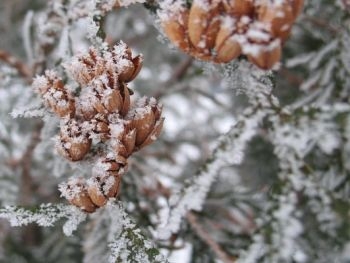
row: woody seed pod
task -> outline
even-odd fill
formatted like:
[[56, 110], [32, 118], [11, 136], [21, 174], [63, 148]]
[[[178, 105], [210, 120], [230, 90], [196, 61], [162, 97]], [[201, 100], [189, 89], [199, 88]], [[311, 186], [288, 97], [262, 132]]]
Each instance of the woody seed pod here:
[[223, 0], [222, 3], [227, 13], [234, 16], [234, 17], [247, 16], [252, 16], [254, 12], [254, 5], [253, 0]]
[[245, 50], [245, 54], [247, 54], [249, 62], [250, 61], [262, 69], [270, 69], [280, 60], [281, 54], [281, 44], [279, 39], [275, 39], [271, 36], [270, 31], [266, 28], [260, 26], [262, 24], [256, 23], [248, 30], [247, 35], [249, 44], [247, 49]]
[[216, 54], [215, 58], [215, 62], [222, 63], [226, 63], [238, 57], [241, 53], [241, 45], [238, 40], [243, 37], [246, 33], [251, 23], [251, 19], [247, 16], [243, 16], [243, 17], [236, 19], [229, 17], [225, 17], [222, 22], [219, 32], [216, 39], [215, 48]]
[[111, 137], [111, 145], [116, 155], [124, 158], [128, 158], [134, 150], [136, 137], [136, 130], [134, 129], [130, 130], [129, 127], [129, 123], [131, 122], [119, 120], [116, 122], [110, 123]]
[[121, 179], [121, 175], [119, 172], [120, 165], [116, 161], [107, 157], [99, 160], [93, 169], [93, 177], [88, 180], [87, 185], [88, 183], [87, 189], [90, 197], [94, 204], [100, 207], [103, 206], [107, 202], [108, 198], [116, 197], [119, 191], [120, 183]]
[[142, 67], [143, 58], [141, 55], [135, 56], [137, 57], [132, 58], [132, 54], [131, 50], [125, 43], [121, 41], [119, 44], [115, 45], [113, 50], [112, 52], [112, 56], [114, 63], [115, 69], [118, 76], [119, 81], [122, 82], [129, 82], [133, 80], [137, 75], [141, 69]]
[[[104, 51], [102, 55], [98, 54], [96, 50], [90, 49], [89, 54], [81, 56], [66, 67], [68, 71], [80, 85], [85, 85], [79, 95], [74, 110], [74, 114], [70, 114], [62, 119], [60, 134], [56, 143], [57, 151], [63, 156], [71, 161], [78, 161], [83, 159], [90, 149], [92, 143], [108, 142], [108, 146], [104, 148], [99, 148], [106, 156], [98, 160], [97, 164], [93, 167], [92, 176], [87, 183], [81, 178], [69, 180], [67, 184], [60, 184], [60, 190], [69, 202], [87, 212], [94, 212], [96, 208], [105, 205], [108, 199], [118, 195], [122, 175], [126, 173], [128, 166], [127, 158], [134, 152], [154, 141], [159, 135], [162, 127], [161, 108], [154, 99], [141, 99], [130, 111], [130, 97], [133, 93], [127, 86], [126, 82], [133, 80], [140, 71], [142, 64], [142, 56], [132, 57], [131, 50], [123, 43], [120, 43], [111, 51]], [[65, 91], [63, 82], [54, 75], [38, 77], [35, 85], [40, 93], [49, 94], [50, 90]], [[114, 150], [106, 154], [103, 149], [110, 149]], [[61, 97], [56, 94], [56, 99]]]
[[177, 13], [173, 14], [169, 17], [163, 20], [162, 21], [162, 25], [165, 33], [173, 44], [180, 49], [188, 53], [190, 49], [190, 45], [189, 40], [187, 34], [188, 16], [189, 14], [188, 10], [182, 10]]
[[81, 125], [74, 119], [70, 119], [68, 120], [64, 120], [61, 124], [61, 130], [60, 135], [56, 143], [56, 148], [59, 153], [64, 157], [72, 161], [78, 161], [82, 159], [86, 155], [89, 150], [91, 146], [91, 139], [89, 139], [87, 134], [83, 130]]
[[74, 59], [69, 63], [65, 65], [67, 71], [72, 77], [75, 81], [84, 87], [84, 86], [88, 85], [90, 81], [99, 76], [103, 74], [105, 70], [105, 60], [100, 56], [95, 48], [91, 47], [89, 50], [88, 54], [82, 55]]
[[102, 76], [90, 83], [91, 85], [83, 90], [78, 102], [78, 111], [86, 120], [91, 119], [98, 113], [103, 115], [107, 115], [111, 113], [119, 113], [125, 114], [129, 107], [130, 101], [130, 96], [129, 92], [124, 84], [115, 83], [116, 86], [110, 87], [110, 83]]
[[160, 118], [162, 107], [158, 104], [154, 98], [149, 99], [141, 98], [138, 102], [136, 107], [129, 114], [126, 118], [130, 121], [128, 124], [130, 130], [135, 129], [136, 131], [135, 146], [135, 150], [138, 150], [142, 148], [156, 140], [159, 135], [162, 128], [163, 123], [164, 119]]
[[47, 70], [44, 76], [37, 76], [33, 81], [33, 87], [42, 97], [46, 106], [50, 108], [60, 117], [70, 116], [70, 117], [74, 116], [75, 112], [75, 103], [74, 99], [67, 89], [64, 85], [63, 81], [59, 77], [54, 71]]
[[215, 42], [216, 36], [220, 26], [219, 11], [219, 1], [215, 0], [209, 0], [203, 1], [199, 0], [195, 0], [192, 4], [189, 15], [188, 28], [188, 32], [189, 38], [194, 47], [197, 49], [203, 50], [202, 52], [206, 53], [210, 53], [209, 49], [213, 47]]
[[59, 185], [59, 189], [61, 192], [61, 196], [65, 197], [71, 204], [76, 206], [80, 208], [85, 211], [90, 213], [95, 211], [96, 207], [89, 196], [85, 185], [85, 180], [81, 177], [77, 177], [79, 178], [70, 178], [67, 183], [64, 183]]
[[292, 6], [286, 1], [282, 3], [271, 3], [267, 0], [260, 7], [258, 13], [258, 20], [270, 26], [272, 36], [281, 38], [282, 41], [286, 40], [290, 33], [292, 25], [295, 19], [293, 12]]
[[86, 128], [90, 133], [90, 137], [95, 136], [95, 135], [99, 137], [100, 140], [104, 142], [105, 141], [109, 139], [109, 132], [108, 121], [105, 116], [101, 114], [96, 114], [92, 119], [87, 122], [85, 122], [83, 123], [87, 126]]

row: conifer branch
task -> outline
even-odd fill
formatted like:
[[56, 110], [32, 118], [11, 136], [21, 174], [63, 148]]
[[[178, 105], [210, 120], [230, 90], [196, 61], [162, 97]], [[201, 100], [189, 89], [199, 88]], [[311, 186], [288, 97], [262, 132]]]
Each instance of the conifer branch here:
[[28, 80], [31, 79], [32, 75], [32, 71], [31, 70], [27, 65], [17, 58], [4, 50], [1, 50], [0, 48], [0, 60], [12, 67], [15, 68], [22, 77]]
[[210, 234], [206, 232], [204, 228], [198, 221], [198, 219], [196, 215], [192, 212], [188, 212], [186, 216], [187, 220], [196, 234], [197, 235], [206, 243], [222, 262], [227, 263], [234, 263], [236, 260], [229, 256], [220, 246], [210, 235]]

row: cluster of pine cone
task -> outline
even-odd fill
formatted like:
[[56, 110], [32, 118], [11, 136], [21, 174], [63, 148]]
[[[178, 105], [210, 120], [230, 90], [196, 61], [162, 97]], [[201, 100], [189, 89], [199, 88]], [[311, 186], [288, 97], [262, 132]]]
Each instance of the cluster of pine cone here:
[[162, 109], [155, 99], [143, 97], [131, 104], [130, 98], [132, 91], [128, 88], [127, 83], [133, 80], [140, 71], [142, 64], [142, 56], [132, 57], [131, 49], [121, 42], [111, 50], [99, 52], [91, 47], [88, 53], [74, 58], [71, 62], [65, 65], [66, 72], [80, 86], [74, 89], [63, 81], [61, 77], [54, 71], [46, 71], [43, 76], [37, 76], [34, 80], [32, 86], [41, 96], [45, 105], [61, 118], [59, 135], [56, 142], [57, 151], [64, 157], [71, 161], [78, 161], [89, 157], [89, 152], [93, 151], [92, 156], [99, 156], [92, 170], [92, 177], [86, 180], [82, 177], [69, 179], [67, 183], [61, 184], [59, 188], [63, 196], [67, 198], [69, 202], [87, 212], [93, 212], [107, 202], [108, 198], [118, 196], [121, 177], [127, 170], [127, 159], [134, 152], [152, 143], [160, 134], [164, 119], [160, 117]]
[[160, 5], [162, 9], [158, 12], [164, 32], [173, 44], [185, 52], [199, 59], [219, 63], [226, 63], [236, 58], [242, 54], [246, 55], [249, 60], [257, 66], [263, 69], [270, 69], [280, 60], [281, 54], [281, 46], [288, 37], [290, 33], [292, 26], [303, 6], [303, 0], [193, 0], [192, 4], [188, 8], [188, 1], [163, 0]]

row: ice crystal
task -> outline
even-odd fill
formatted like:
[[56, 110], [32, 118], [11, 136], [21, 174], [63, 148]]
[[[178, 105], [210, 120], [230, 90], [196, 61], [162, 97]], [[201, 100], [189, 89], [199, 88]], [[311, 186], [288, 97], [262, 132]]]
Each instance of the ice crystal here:
[[4, 218], [8, 220], [12, 226], [20, 226], [27, 225], [31, 223], [36, 223], [41, 226], [53, 226], [59, 219], [66, 218], [67, 220], [63, 228], [65, 235], [71, 235], [73, 231], [75, 231], [77, 227], [81, 222], [85, 220], [86, 216], [83, 212], [74, 207], [65, 205], [43, 204], [33, 211], [13, 206], [9, 206], [0, 209], [0, 218]]

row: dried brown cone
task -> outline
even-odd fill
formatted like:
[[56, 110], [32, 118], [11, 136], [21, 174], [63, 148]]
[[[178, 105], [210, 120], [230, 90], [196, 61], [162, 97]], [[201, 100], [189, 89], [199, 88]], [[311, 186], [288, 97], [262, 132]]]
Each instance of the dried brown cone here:
[[187, 32], [188, 10], [178, 14], [179, 19], [174, 15], [172, 18], [162, 22], [162, 24], [164, 32], [168, 37], [171, 42], [177, 47], [185, 52], [189, 52], [191, 48], [187, 34], [187, 33]]
[[97, 139], [97, 141], [101, 141], [103, 142], [107, 141], [110, 137], [109, 123], [107, 117], [102, 114], [96, 114], [93, 118], [88, 121], [84, 122], [83, 123], [82, 125], [84, 130], [89, 131], [89, 135], [91, 139]]
[[73, 97], [70, 93], [60, 77], [53, 71], [47, 70], [43, 76], [37, 76], [33, 81], [32, 86], [36, 92], [40, 94], [43, 99], [45, 105], [53, 110], [60, 118], [68, 116], [72, 118], [75, 114], [75, 101]]
[[104, 51], [101, 55], [94, 47], [90, 48], [88, 53], [77, 57], [65, 65], [67, 71], [77, 83], [84, 87], [88, 85], [93, 81], [104, 75], [116, 77], [116, 75], [119, 82], [128, 82], [134, 79], [142, 68], [143, 59], [141, 55], [132, 58], [132, 53], [130, 48], [122, 41], [114, 46], [112, 50]]
[[77, 102], [77, 109], [78, 115], [82, 116], [84, 119], [89, 120], [95, 117], [98, 113], [106, 116], [113, 113], [119, 113], [122, 117], [126, 115], [130, 108], [130, 92], [126, 84], [112, 81], [106, 76], [104, 75], [99, 78], [93, 81], [89, 87], [83, 89], [78, 101]]
[[[93, 177], [86, 183], [83, 178], [72, 178], [59, 186], [62, 196], [66, 197], [70, 203], [87, 212], [93, 212], [107, 202], [108, 198], [116, 197], [119, 192], [121, 177], [127, 170], [128, 166], [127, 159], [132, 153], [149, 144], [158, 137], [164, 120], [160, 117], [161, 108], [154, 99], [143, 99], [130, 111], [130, 98], [132, 91], [128, 88], [126, 83], [134, 79], [142, 68], [142, 56], [133, 57], [130, 49], [122, 41], [112, 49], [99, 53], [92, 47], [87, 54], [78, 57], [66, 66], [67, 71], [82, 88], [76, 99], [68, 92], [68, 88], [54, 71], [47, 71], [44, 76], [40, 76], [35, 79], [33, 86], [42, 96], [46, 104], [50, 107], [62, 118], [60, 126], [60, 133], [56, 141], [56, 149], [61, 155], [71, 161], [78, 161], [83, 159], [90, 150], [92, 143], [105, 143], [109, 151], [112, 145], [113, 156], [107, 155], [99, 160], [93, 169]], [[116, 133], [117, 123], [122, 123], [122, 129]], [[145, 116], [140, 116], [141, 108], [145, 108]]]
[[94, 47], [90, 47], [89, 52], [85, 54], [75, 57], [71, 62], [66, 64], [65, 67], [67, 71], [72, 77], [76, 82], [83, 86], [88, 85], [92, 80], [101, 75], [105, 72], [105, 60], [100, 56], [98, 52]]
[[189, 14], [188, 27], [188, 35], [191, 42], [195, 49], [203, 50], [201, 53], [210, 54], [210, 49], [214, 47], [216, 36], [220, 27], [220, 1], [216, 0], [194, 0], [191, 7]]
[[254, 0], [222, 0], [222, 3], [224, 7], [226, 12], [230, 15], [234, 16], [235, 17], [248, 16], [252, 17], [254, 14], [255, 9], [254, 4]]
[[59, 137], [56, 141], [56, 148], [59, 153], [64, 157], [71, 161], [77, 161], [82, 160], [89, 150], [91, 146], [91, 140], [88, 133], [83, 129], [83, 124], [78, 122], [74, 119], [64, 119], [61, 123], [61, 129]]
[[161, 9], [158, 12], [162, 27], [165, 34], [173, 44], [175, 46], [187, 53], [190, 52], [191, 46], [188, 36], [188, 23], [189, 11], [186, 5], [185, 1], [178, 1], [174, 0], [171, 4], [171, 9], [169, 9], [169, 3], [165, 1], [161, 2], [160, 5]]
[[126, 172], [125, 165], [119, 163], [112, 157], [104, 157], [99, 160], [93, 169], [93, 177], [87, 181], [87, 190], [90, 197], [92, 201], [96, 206], [100, 207], [105, 205], [109, 198], [116, 197], [119, 193], [120, 186], [121, 180], [122, 175]]
[[134, 152], [150, 144], [158, 138], [160, 134], [163, 124], [164, 120], [161, 116], [162, 106], [158, 104], [154, 98], [149, 99], [143, 98], [138, 101], [136, 106], [131, 110], [127, 116], [129, 130], [136, 129], [135, 148]]
[[59, 185], [59, 189], [61, 193], [61, 196], [65, 197], [71, 204], [78, 207], [84, 211], [91, 213], [95, 211], [97, 207], [95, 205], [92, 201], [88, 193], [85, 180], [81, 177], [72, 177], [71, 179], [70, 177], [67, 183], [63, 183]]
[[215, 52], [216, 52], [215, 56], [214, 61], [220, 63], [226, 63], [236, 58], [241, 54], [242, 50], [239, 40], [246, 37], [244, 36], [249, 28], [252, 20], [248, 16], [244, 16], [235, 19], [227, 15], [222, 21], [221, 25], [220, 30], [217, 36], [215, 46]]
[[248, 60], [260, 68], [265, 70], [273, 68], [276, 63], [280, 61], [281, 55], [281, 41], [278, 39], [272, 37], [270, 32], [267, 28], [261, 27], [261, 24], [257, 23], [248, 31], [247, 35], [249, 44], [246, 44], [248, 48], [244, 51], [248, 58]]
[[[291, 5], [288, 1], [284, 1], [281, 3], [272, 3], [268, 0], [264, 0], [266, 1], [262, 1], [258, 9], [258, 21], [266, 24], [270, 27], [271, 33], [273, 37], [277, 37], [284, 41], [287, 39], [290, 33], [291, 29], [296, 17], [294, 13], [293, 7]], [[296, 6], [297, 9], [301, 7]], [[299, 10], [295, 10], [296, 13]]]
[[119, 116], [113, 116], [116, 118], [111, 119], [109, 126], [110, 132], [110, 137], [111, 139], [110, 144], [115, 154], [121, 158], [125, 158], [126, 159], [132, 154], [135, 149], [136, 134], [136, 130], [134, 129], [130, 129], [129, 124], [130, 122], [120, 118]]
[[295, 18], [296, 19], [299, 14], [300, 14], [303, 8], [304, 2], [304, 0], [289, 0], [291, 4], [293, 12], [293, 14]]
[[[281, 56], [281, 47], [273, 44], [277, 38], [282, 42], [286, 40], [290, 33], [292, 25], [303, 7], [303, 0], [288, 0], [284, 1], [270, 0], [192, 0], [191, 8], [187, 8], [186, 1], [176, 1], [172, 2], [169, 0], [160, 4], [160, 12], [158, 13], [165, 33], [173, 44], [192, 56], [205, 61], [212, 61], [218, 63], [227, 63], [236, 58], [242, 53], [242, 49], [247, 49], [243, 46], [252, 42], [260, 46], [258, 50], [265, 46], [264, 52], [243, 52], [248, 55], [253, 62], [261, 68], [268, 69], [274, 65]], [[269, 39], [260, 40], [252, 39], [247, 40], [245, 34], [248, 30], [250, 23], [260, 22], [264, 26], [271, 36]], [[235, 22], [230, 22], [230, 26], [225, 25], [228, 19]]]
[[[139, 55], [135, 57], [132, 57], [132, 53], [131, 49], [123, 42], [121, 41], [116, 45], [115, 45], [112, 51], [112, 54], [113, 60], [115, 64], [114, 65], [116, 68], [116, 73], [118, 74], [118, 78], [120, 82], [129, 82], [133, 80], [137, 76], [140, 71], [142, 67], [143, 59], [142, 55]], [[108, 64], [107, 67], [108, 69]]]
[[[235, 58], [241, 53], [239, 44], [228, 36], [233, 32], [222, 32], [226, 30], [221, 30], [222, 16], [226, 11], [222, 1], [218, 0], [194, 0], [189, 10], [184, 5], [175, 9], [172, 14], [170, 10], [164, 14], [160, 11], [160, 16], [164, 30], [170, 40], [173, 44], [192, 56], [205, 61], [212, 61], [220, 63], [225, 63]], [[226, 1], [226, 8], [233, 12], [242, 16], [248, 11], [249, 15], [252, 11], [247, 4], [243, 5], [243, 2], [236, 6]], [[223, 42], [223, 37], [228, 40]], [[213, 53], [214, 46], [216, 48]], [[230, 15], [233, 16], [232, 12]]]

